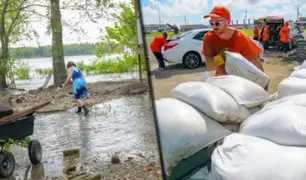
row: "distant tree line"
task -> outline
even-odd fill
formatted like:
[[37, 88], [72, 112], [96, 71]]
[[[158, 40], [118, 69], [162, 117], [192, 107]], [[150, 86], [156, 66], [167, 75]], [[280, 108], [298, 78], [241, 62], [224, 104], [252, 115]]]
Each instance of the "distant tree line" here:
[[[52, 46], [41, 46], [39, 47], [31, 47], [11, 48], [10, 51], [10, 56], [15, 59], [18, 58], [27, 58], [48, 57], [52, 57]], [[96, 48], [98, 44], [70, 44], [68, 45], [64, 45], [64, 56], [85, 55], [91, 55], [95, 54]], [[117, 50], [109, 47], [110, 46], [104, 45], [104, 52], [109, 53], [114, 53], [118, 52], [118, 48]]]

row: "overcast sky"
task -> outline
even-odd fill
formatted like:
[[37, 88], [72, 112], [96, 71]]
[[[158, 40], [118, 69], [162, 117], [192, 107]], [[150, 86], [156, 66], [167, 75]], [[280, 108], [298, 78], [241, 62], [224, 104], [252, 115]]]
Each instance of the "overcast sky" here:
[[[84, 33], [71, 32], [71, 28], [67, 27], [68, 26], [63, 25], [63, 43], [65, 44], [78, 43], [85, 43], [87, 42], [91, 43], [98, 42], [101, 40], [101, 36], [103, 36], [103, 33], [99, 29], [103, 29], [107, 26], [113, 26], [114, 23], [109, 21], [105, 19], [100, 19], [97, 24], [90, 21], [84, 23], [83, 26]], [[23, 40], [19, 42], [12, 46], [28, 46], [47, 45], [51, 45], [51, 39], [52, 39], [50, 35], [46, 35], [47, 28], [47, 20], [44, 21], [34, 22], [31, 23], [31, 25], [39, 35], [39, 39], [27, 40]], [[66, 10], [62, 10], [61, 12], [62, 18], [63, 21], [68, 22], [78, 22], [81, 17], [79, 17], [79, 15], [77, 11]], [[45, 14], [46, 9], [40, 8], [39, 10], [41, 14]], [[120, 2], [129, 2], [129, 0], [115, 0], [113, 1]]]
[[159, 6], [162, 22], [167, 23], [184, 24], [184, 16], [186, 16], [187, 24], [208, 24], [208, 20], [204, 20], [202, 16], [210, 12], [215, 5], [225, 5], [230, 9], [232, 18], [234, 20], [238, 19], [241, 24], [245, 15], [245, 10], [247, 10], [248, 19], [258, 18], [263, 16], [274, 15], [279, 15], [284, 16], [285, 20], [295, 20], [297, 15], [297, 4], [300, 3], [300, 11], [302, 15], [306, 16], [306, 0], [158, 0], [140, 0], [142, 8], [143, 20], [144, 24], [157, 24], [159, 23], [157, 6], [158, 8]]

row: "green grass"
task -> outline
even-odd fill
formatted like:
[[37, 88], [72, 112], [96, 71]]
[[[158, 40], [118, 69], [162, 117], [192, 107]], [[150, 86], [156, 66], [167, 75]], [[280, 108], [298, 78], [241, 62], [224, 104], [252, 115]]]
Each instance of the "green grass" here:
[[[98, 59], [87, 65], [82, 61], [76, 64], [78, 68], [79, 68], [84, 72], [90, 74], [96, 74], [117, 73], [124, 73], [133, 72], [137, 71], [138, 65], [138, 59], [136, 55], [130, 55], [124, 54], [124, 56], [115, 60], [112, 60], [106, 61], [102, 59]], [[47, 68], [45, 69], [36, 69], [36, 73], [37, 73], [42, 77], [46, 77], [50, 71], [51, 69]], [[142, 70], [146, 72], [146, 65], [144, 56], [141, 57]]]
[[[116, 73], [122, 73], [133, 72], [137, 69], [138, 65], [138, 60], [136, 55], [126, 55], [126, 54], [121, 58], [117, 58], [117, 60], [116, 61], [112, 60], [107, 61], [99, 59], [95, 61], [88, 65], [84, 64], [83, 62], [77, 63], [77, 67], [78, 67], [83, 71], [87, 73], [94, 74]], [[143, 71], [146, 71], [146, 65], [144, 57], [142, 57], [141, 62]]]
[[[253, 30], [251, 29], [242, 29], [241, 31], [243, 32], [249, 36], [253, 36]], [[162, 33], [158, 32], [156, 33], [148, 33], [144, 35], [147, 37], [154, 37], [158, 35], [162, 35]], [[169, 32], [168, 35], [171, 36], [173, 35], [173, 32]], [[184, 31], [182, 32], [181, 33], [181, 34], [185, 32]]]
[[254, 32], [253, 34], [253, 29], [242, 29], [241, 31], [248, 35], [248, 36], [252, 36], [253, 38]]
[[15, 68], [14, 70], [14, 74], [18, 77], [16, 78], [22, 80], [26, 80], [30, 79], [29, 70], [29, 68], [25, 67], [21, 67], [19, 68]]
[[[161, 32], [157, 32], [155, 33], [146, 33], [145, 36], [148, 37], [154, 37], [158, 35], [162, 35], [162, 33]], [[168, 32], [168, 36], [171, 36], [175, 33], [172, 32]], [[184, 31], [182, 32], [179, 33], [182, 34], [186, 32]]]

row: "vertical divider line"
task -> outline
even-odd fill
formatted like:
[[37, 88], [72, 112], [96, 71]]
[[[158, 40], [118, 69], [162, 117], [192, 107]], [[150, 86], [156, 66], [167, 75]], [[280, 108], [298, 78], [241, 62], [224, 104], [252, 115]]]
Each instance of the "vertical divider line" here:
[[156, 134], [157, 143], [159, 152], [159, 156], [163, 179], [165, 180], [167, 179], [166, 174], [164, 170], [164, 160], [162, 151], [162, 147], [160, 139], [160, 134], [157, 121], [157, 117], [155, 105], [155, 99], [153, 90], [151, 74], [150, 70], [150, 65], [148, 56], [149, 56], [146, 39], [144, 31], [144, 26], [142, 12], [140, 7], [142, 7], [141, 4], [141, 0], [136, 0], [134, 1], [138, 1], [139, 6], [138, 7], [140, 18], [141, 26], [142, 30], [142, 34], [144, 46], [143, 46], [146, 64], [147, 70], [147, 74], [149, 86], [150, 96], [152, 104], [153, 114], [154, 121]]

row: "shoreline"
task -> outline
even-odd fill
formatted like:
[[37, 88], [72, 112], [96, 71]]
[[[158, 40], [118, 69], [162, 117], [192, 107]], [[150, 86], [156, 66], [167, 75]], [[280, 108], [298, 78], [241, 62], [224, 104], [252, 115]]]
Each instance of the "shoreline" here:
[[[1, 97], [1, 99], [7, 98], [11, 99], [12, 105], [13, 103], [14, 110], [21, 110], [25, 107], [31, 106], [46, 101], [50, 101], [50, 104], [36, 111], [37, 114], [46, 114], [60, 112], [76, 107], [76, 105], [72, 91], [71, 84], [66, 87], [62, 88], [51, 85], [44, 89], [40, 88], [19, 94], [14, 95], [12, 94], [7, 94]], [[89, 106], [90, 106], [114, 99], [117, 99], [123, 97], [130, 96], [147, 93], [149, 88], [148, 83], [144, 80], [142, 84], [137, 80], [124, 80], [122, 81], [109, 81], [101, 82], [87, 83], [88, 93], [88, 98], [83, 101]]]

